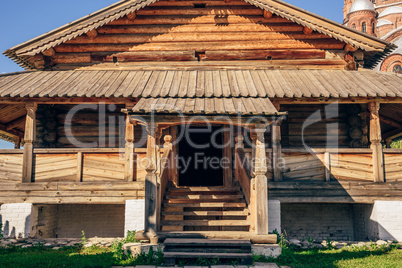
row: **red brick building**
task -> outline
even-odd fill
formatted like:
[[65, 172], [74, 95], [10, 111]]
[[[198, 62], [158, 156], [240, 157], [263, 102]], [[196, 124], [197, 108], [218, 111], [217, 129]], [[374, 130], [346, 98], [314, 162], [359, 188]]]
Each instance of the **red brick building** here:
[[387, 41], [395, 43], [399, 47], [391, 54], [378, 64], [375, 69], [383, 71], [396, 72], [402, 72], [402, 1], [394, 0], [345, 0], [344, 11], [344, 24], [350, 27], [368, 34], [378, 37]]

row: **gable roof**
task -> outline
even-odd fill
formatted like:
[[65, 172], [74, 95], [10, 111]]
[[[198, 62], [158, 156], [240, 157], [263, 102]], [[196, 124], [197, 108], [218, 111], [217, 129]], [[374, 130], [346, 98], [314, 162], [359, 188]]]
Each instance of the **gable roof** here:
[[[30, 68], [30, 63], [26, 57], [35, 55], [98, 28], [158, 1], [159, 0], [123, 0], [54, 30], [11, 48], [3, 53], [23, 67]], [[315, 14], [299, 8], [280, 0], [243, 0], [243, 1], [301, 25], [312, 29], [326, 35], [369, 52], [373, 52], [375, 55], [371, 61], [374, 63], [390, 52], [395, 46], [388, 42], [372, 36], [362, 33], [333, 21]]]

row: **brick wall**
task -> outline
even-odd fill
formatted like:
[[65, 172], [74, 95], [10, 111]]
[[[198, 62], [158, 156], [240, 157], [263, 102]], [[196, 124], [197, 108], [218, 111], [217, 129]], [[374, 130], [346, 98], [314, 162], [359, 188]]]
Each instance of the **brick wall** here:
[[56, 233], [59, 238], [76, 238], [81, 237], [81, 232], [84, 230], [87, 238], [96, 236], [101, 237], [124, 237], [124, 205], [57, 205], [57, 226]]
[[352, 205], [348, 204], [308, 204], [304, 203], [294, 204], [285, 204], [281, 203], [281, 212], [282, 232], [286, 232], [289, 238], [305, 239], [310, 237], [318, 241], [325, 240], [329, 238], [332, 240], [353, 240], [353, 214]]
[[142, 199], [137, 200], [127, 200], [126, 202], [125, 213], [125, 235], [126, 235], [128, 231], [139, 231], [144, 230], [145, 214], [145, 201], [144, 199]]
[[373, 221], [371, 217], [373, 210], [373, 204], [353, 204], [353, 213], [354, 235], [354, 240], [359, 241], [366, 241], [370, 240], [375, 241], [378, 239], [378, 226], [377, 222]]
[[379, 239], [386, 240], [391, 240], [402, 241], [402, 201], [375, 201], [373, 212], [370, 219], [378, 223], [378, 229]]
[[269, 232], [271, 232], [271, 233], [275, 230], [279, 232], [277, 233], [281, 233], [281, 205], [279, 200], [269, 200], [268, 205], [268, 218]]
[[0, 219], [2, 223], [4, 237], [21, 238], [28, 237], [30, 230], [32, 204], [28, 203], [17, 203], [13, 204], [5, 204], [1, 205], [0, 210]]

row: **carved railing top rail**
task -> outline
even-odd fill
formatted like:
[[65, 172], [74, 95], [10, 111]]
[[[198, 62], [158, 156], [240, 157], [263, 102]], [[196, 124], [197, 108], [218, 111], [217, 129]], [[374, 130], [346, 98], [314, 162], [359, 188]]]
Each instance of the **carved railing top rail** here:
[[249, 161], [246, 156], [244, 150], [241, 148], [237, 148], [235, 157], [236, 161], [236, 166], [235, 166], [237, 171], [236, 173], [238, 177], [239, 182], [245, 196], [246, 201], [248, 205], [250, 204], [251, 200], [251, 181], [253, 177], [252, 170], [250, 166]]

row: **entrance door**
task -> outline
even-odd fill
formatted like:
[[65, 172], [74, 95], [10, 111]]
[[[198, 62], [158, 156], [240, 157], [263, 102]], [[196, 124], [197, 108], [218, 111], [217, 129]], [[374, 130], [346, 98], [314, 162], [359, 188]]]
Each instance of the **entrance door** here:
[[221, 163], [223, 156], [223, 135], [221, 127], [203, 127], [187, 126], [185, 127], [179, 128], [179, 133], [183, 134], [178, 144], [178, 156], [179, 186], [223, 186], [223, 168]]

